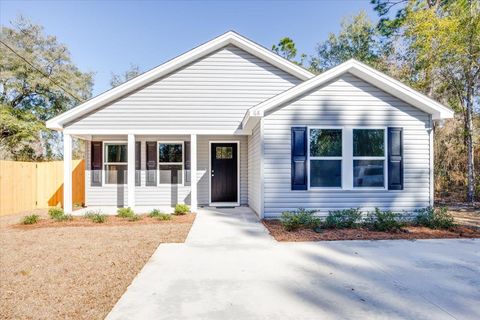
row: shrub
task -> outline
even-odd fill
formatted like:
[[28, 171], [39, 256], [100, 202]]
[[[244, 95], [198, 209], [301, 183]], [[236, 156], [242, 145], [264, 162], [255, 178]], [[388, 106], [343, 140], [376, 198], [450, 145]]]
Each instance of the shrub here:
[[171, 220], [172, 218], [173, 217], [169, 214], [165, 213], [161, 213], [155, 217], [160, 220]]
[[183, 204], [177, 204], [175, 207], [174, 213], [177, 215], [184, 215], [191, 211], [190, 210], [188, 206], [189, 205]]
[[338, 229], [345, 228], [353, 228], [357, 226], [360, 221], [362, 217], [361, 211], [357, 208], [353, 208], [349, 209], [332, 211], [331, 210], [325, 220], [325, 228], [334, 228]]
[[101, 213], [101, 211], [89, 211], [85, 213], [85, 217], [91, 220], [92, 222], [97, 223], [103, 223], [106, 221], [107, 217], [106, 215]]
[[295, 211], [286, 211], [282, 213], [281, 218], [281, 222], [286, 231], [292, 231], [297, 229], [301, 227], [310, 228], [315, 228], [319, 226], [321, 222], [320, 218], [314, 215], [315, 211], [313, 210], [299, 209]]
[[403, 218], [397, 213], [395, 213], [389, 210], [385, 211], [382, 211], [376, 207], [375, 210], [376, 211], [368, 213], [366, 221], [367, 225], [373, 230], [378, 231], [396, 231], [405, 226], [405, 222]]
[[30, 215], [25, 216], [22, 220], [22, 223], [26, 225], [35, 224], [39, 221], [40, 217], [38, 215], [34, 214]]
[[65, 215], [64, 210], [61, 208], [54, 207], [49, 209], [48, 213], [50, 217], [51, 218], [56, 220], [60, 218]]
[[68, 214], [65, 214], [63, 209], [62, 208], [58, 208], [54, 207], [56, 208], [50, 208], [48, 212], [49, 215], [51, 219], [53, 219], [56, 221], [66, 221], [71, 220], [73, 219], [72, 215]]
[[157, 217], [163, 214], [159, 209], [155, 209], [151, 210], [149, 214], [148, 215], [148, 216], [154, 218], [152, 217]]
[[135, 214], [133, 210], [132, 209], [128, 207], [129, 208], [119, 208], [117, 211], [117, 216], [123, 218], [130, 218], [134, 216]]
[[415, 221], [418, 225], [434, 229], [446, 229], [450, 228], [454, 226], [454, 219], [453, 215], [449, 213], [446, 207], [442, 207], [438, 209], [431, 207], [426, 207], [428, 208], [417, 210], [416, 212], [417, 214], [415, 218]]

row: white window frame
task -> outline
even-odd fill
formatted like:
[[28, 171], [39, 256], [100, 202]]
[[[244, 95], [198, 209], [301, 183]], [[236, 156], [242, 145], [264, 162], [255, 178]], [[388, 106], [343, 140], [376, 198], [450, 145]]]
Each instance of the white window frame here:
[[[351, 172], [352, 182], [352, 189], [357, 190], [387, 190], [388, 182], [388, 165], [387, 161], [388, 157], [388, 127], [372, 127], [366, 126], [368, 127], [359, 126], [361, 127], [351, 127], [351, 134], [352, 140], [350, 144], [350, 147], [352, 151], [352, 159], [350, 168]], [[353, 130], [384, 130], [384, 156], [353, 156]], [[383, 160], [384, 164], [383, 172], [384, 176], [384, 187], [363, 187], [354, 185], [354, 160]]]
[[[128, 141], [124, 140], [117, 140], [115, 141], [102, 141], [102, 185], [105, 186], [110, 186], [127, 185], [128, 181]], [[108, 165], [126, 165], [127, 167], [127, 175], [125, 183], [121, 184], [119, 184], [107, 183], [106, 176], [106, 171], [107, 173], [106, 166]], [[108, 158], [106, 153], [108, 144], [109, 145], [119, 145], [124, 144], [127, 146], [127, 162], [108, 162]]]
[[[184, 141], [157, 141], [157, 186], [162, 186], [168, 184], [161, 184], [160, 179], [160, 165], [182, 165], [181, 183], [174, 184], [180, 186], [184, 186], [185, 181], [184, 177], [185, 167], [184, 169], [185, 157], [185, 148]], [[159, 148], [160, 144], [181, 144], [182, 146], [182, 159], [181, 163], [179, 162], [160, 162], [160, 152]]]
[[[308, 190], [340, 190], [344, 189], [344, 174], [345, 174], [344, 170], [345, 158], [344, 160], [345, 154], [345, 128], [340, 126], [308, 126], [307, 129], [308, 133], [307, 134], [307, 182]], [[310, 156], [310, 130], [316, 130], [314, 129], [323, 130], [341, 130], [342, 140], [342, 156], [336, 156], [332, 157], [324, 156]], [[341, 183], [340, 187], [311, 187], [310, 182], [311, 181], [310, 174], [311, 174], [310, 169], [310, 160], [341, 160]]]

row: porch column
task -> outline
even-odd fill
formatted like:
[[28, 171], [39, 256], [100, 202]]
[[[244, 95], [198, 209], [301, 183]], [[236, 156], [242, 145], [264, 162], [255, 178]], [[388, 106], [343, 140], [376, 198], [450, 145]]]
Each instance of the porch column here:
[[128, 134], [128, 144], [127, 167], [127, 178], [128, 200], [128, 207], [133, 209], [135, 205], [135, 134]]
[[64, 148], [63, 152], [64, 162], [64, 172], [63, 195], [63, 208], [66, 213], [72, 213], [72, 139], [71, 135], [67, 134], [63, 134], [63, 144]]
[[195, 134], [191, 134], [190, 149], [191, 165], [191, 172], [190, 170], [191, 177], [190, 182], [191, 180], [191, 211], [196, 213], [197, 209], [197, 135]]

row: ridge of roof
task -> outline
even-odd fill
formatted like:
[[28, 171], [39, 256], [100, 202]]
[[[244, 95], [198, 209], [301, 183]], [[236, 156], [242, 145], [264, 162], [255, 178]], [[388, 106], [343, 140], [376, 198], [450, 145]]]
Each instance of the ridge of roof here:
[[223, 34], [184, 53], [132, 79], [118, 86], [98, 95], [79, 105], [47, 121], [46, 124], [47, 128], [62, 131], [65, 124], [133, 91], [161, 77], [177, 70], [194, 61], [228, 45], [233, 45], [257, 57], [302, 80], [306, 80], [314, 77], [313, 73], [293, 63], [234, 31], [230, 30]]

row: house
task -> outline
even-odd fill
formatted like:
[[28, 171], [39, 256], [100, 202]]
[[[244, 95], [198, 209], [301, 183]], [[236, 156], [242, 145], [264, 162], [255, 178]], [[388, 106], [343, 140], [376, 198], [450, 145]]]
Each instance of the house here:
[[410, 211], [433, 204], [433, 124], [453, 117], [453, 111], [380, 72], [353, 59], [317, 76], [234, 32], [228, 32], [78, 106], [48, 121], [46, 127], [63, 132], [65, 171], [64, 189], [65, 211], [72, 211], [71, 190], [72, 136], [86, 142], [86, 203], [87, 207], [104, 206], [156, 207], [188, 203], [194, 212], [198, 206], [248, 206], [261, 217], [275, 217], [285, 210], [300, 208], [314, 208], [323, 213], [333, 209], [359, 207], [365, 210], [375, 208]]

